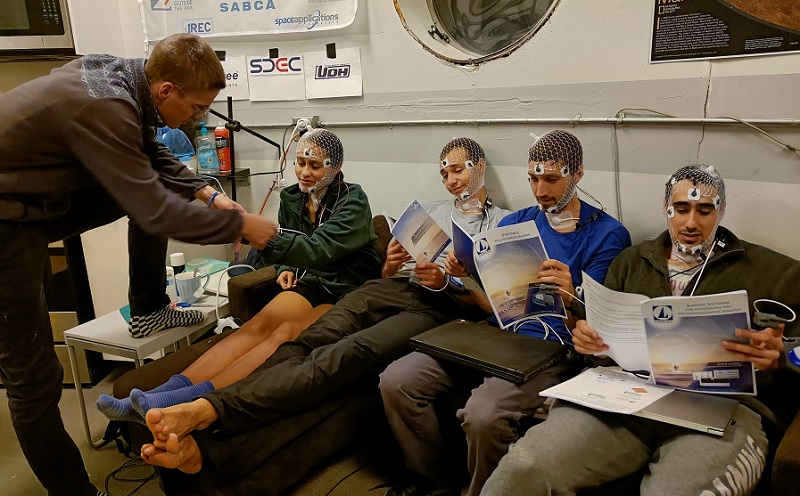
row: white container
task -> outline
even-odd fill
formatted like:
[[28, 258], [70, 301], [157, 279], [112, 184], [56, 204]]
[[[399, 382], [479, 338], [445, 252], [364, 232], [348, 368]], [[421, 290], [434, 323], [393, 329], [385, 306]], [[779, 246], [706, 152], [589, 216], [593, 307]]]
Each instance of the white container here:
[[171, 302], [178, 302], [179, 300], [175, 279], [175, 275], [174, 270], [171, 266], [166, 266], [166, 292], [169, 297]]

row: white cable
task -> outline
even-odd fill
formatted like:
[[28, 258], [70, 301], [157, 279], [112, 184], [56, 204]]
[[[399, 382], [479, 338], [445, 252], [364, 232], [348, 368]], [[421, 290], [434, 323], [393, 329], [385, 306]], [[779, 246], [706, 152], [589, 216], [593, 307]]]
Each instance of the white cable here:
[[214, 334], [220, 334], [225, 327], [228, 326], [234, 329], [240, 328], [238, 324], [236, 324], [232, 316], [229, 316], [224, 319], [220, 319], [219, 310], [220, 289], [224, 274], [233, 269], [240, 268], [245, 268], [251, 271], [256, 271], [255, 267], [245, 264], [237, 264], [226, 268], [223, 270], [217, 285], [215, 308], [215, 312], [217, 320], [217, 325], [214, 330]]
[[219, 188], [219, 192], [224, 196], [227, 197], [227, 195], [224, 190], [221, 184], [217, 178], [213, 176], [204, 174], [200, 174], [198, 173], [197, 175], [202, 178], [210, 179], [214, 181], [215, 181]]
[[790, 312], [792, 317], [784, 321], [787, 323], [794, 322], [796, 319], [796, 314], [792, 308], [785, 304], [781, 302], [775, 300], [763, 298], [761, 299], [756, 299], [753, 303], [753, 308], [758, 312], [760, 312], [757, 307], [757, 304], [761, 302], [767, 302], [775, 304], [780, 306], [784, 308]]

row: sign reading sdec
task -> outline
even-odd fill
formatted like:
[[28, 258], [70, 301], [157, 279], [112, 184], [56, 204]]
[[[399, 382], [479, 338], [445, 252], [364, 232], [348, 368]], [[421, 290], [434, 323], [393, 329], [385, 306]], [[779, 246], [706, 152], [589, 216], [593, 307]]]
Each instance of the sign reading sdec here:
[[245, 1], [221, 2], [219, 5], [219, 12], [239, 12], [258, 11], [272, 9], [277, 9], [273, 1], [273, 0], [257, 0], [253, 1]]
[[274, 59], [268, 58], [255, 58], [250, 60], [249, 63], [250, 68], [249, 71], [250, 74], [257, 74], [277, 72], [283, 73], [296, 72], [302, 72], [301, 59], [298, 55], [294, 57], [282, 57]]

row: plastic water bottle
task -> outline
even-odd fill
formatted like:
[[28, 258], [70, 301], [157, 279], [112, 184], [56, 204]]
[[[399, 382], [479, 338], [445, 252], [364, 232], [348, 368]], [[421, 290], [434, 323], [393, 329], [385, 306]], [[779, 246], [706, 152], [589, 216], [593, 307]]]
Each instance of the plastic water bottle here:
[[196, 155], [198, 164], [197, 173], [202, 174], [219, 175], [219, 163], [215, 140], [213, 136], [209, 135], [208, 131], [205, 126], [205, 122], [200, 122], [201, 131], [199, 136], [195, 137]]

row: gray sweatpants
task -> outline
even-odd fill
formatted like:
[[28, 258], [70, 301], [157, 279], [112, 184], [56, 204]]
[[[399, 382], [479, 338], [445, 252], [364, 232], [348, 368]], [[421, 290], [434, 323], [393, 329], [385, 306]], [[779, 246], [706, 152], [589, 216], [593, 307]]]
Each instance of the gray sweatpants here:
[[389, 365], [380, 377], [380, 388], [389, 424], [404, 454], [406, 463], [411, 470], [441, 483], [447, 469], [444, 463], [447, 457], [433, 403], [438, 396], [450, 390], [459, 389], [472, 392], [465, 406], [456, 413], [466, 434], [468, 449], [467, 464], [471, 479], [465, 495], [478, 496], [486, 480], [506, 453], [509, 445], [518, 439], [519, 420], [525, 415], [532, 415], [545, 399], [537, 393], [565, 379], [573, 368], [568, 360], [555, 364], [525, 383], [519, 385], [494, 377], [486, 377], [463, 367], [439, 361], [419, 352], [414, 352]]
[[564, 402], [556, 402], [545, 422], [532, 428], [511, 448], [487, 482], [481, 494], [488, 496], [527, 495], [560, 495], [573, 494], [581, 488], [596, 486], [625, 476], [647, 467], [640, 489], [641, 496], [701, 495], [747, 495], [754, 489], [763, 472], [768, 444], [758, 414], [740, 404], [734, 412], [735, 423], [729, 425], [722, 438], [639, 417], [595, 411]]

